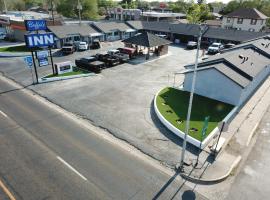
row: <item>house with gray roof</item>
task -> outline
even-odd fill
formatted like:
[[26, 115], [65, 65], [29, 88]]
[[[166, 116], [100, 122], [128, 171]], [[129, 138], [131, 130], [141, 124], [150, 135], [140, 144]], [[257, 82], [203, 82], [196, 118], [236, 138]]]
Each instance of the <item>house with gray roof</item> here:
[[[234, 105], [239, 106], [246, 102], [249, 98], [270, 74], [270, 35], [239, 45], [218, 55], [210, 57], [210, 58], [198, 64], [196, 84], [195, 87], [195, 93], [204, 96]], [[192, 80], [194, 73], [194, 65], [188, 65], [186, 70], [182, 72], [185, 76], [183, 87], [184, 91], [191, 91]]]
[[266, 25], [266, 20], [267, 22], [268, 17], [261, 12], [254, 8], [240, 8], [224, 16], [223, 15], [222, 24], [222, 28], [231, 29], [242, 30], [256, 32], [262, 31]]
[[104, 39], [104, 35], [96, 30], [90, 26], [86, 24], [80, 24], [82, 25], [76, 24], [72, 24], [70, 25], [48, 26], [49, 31], [50, 31], [54, 34], [57, 39], [56, 41], [56, 45], [59, 49], [64, 43], [69, 42], [86, 41], [89, 45], [93, 40], [97, 39], [101, 41], [105, 40]]
[[106, 22], [105, 21], [103, 22], [97, 22], [92, 24], [93, 27], [97, 30], [103, 33], [105, 37], [105, 40], [109, 41], [113, 41], [117, 40], [124, 39], [134, 36], [136, 34], [137, 30], [132, 28], [123, 22], [110, 21]]

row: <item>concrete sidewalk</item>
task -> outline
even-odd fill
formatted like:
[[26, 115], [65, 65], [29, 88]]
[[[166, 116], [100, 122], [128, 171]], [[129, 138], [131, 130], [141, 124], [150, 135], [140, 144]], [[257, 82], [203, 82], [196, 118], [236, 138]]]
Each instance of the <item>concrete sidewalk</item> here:
[[[226, 179], [229, 175], [233, 173], [236, 168], [239, 164], [247, 159], [248, 155], [252, 148], [251, 141], [254, 136], [255, 131], [268, 108], [270, 104], [270, 78], [268, 78], [258, 89], [256, 92], [242, 108], [238, 112], [237, 116], [233, 119], [229, 125], [229, 128], [227, 132], [223, 132], [221, 137], [225, 138], [226, 142], [217, 156], [215, 160], [213, 156], [210, 155], [209, 147], [206, 146], [204, 154], [207, 152], [209, 156], [201, 158], [197, 168], [193, 167], [193, 165], [186, 167], [184, 173], [181, 175], [192, 182], [204, 184], [211, 184], [220, 182]], [[194, 158], [190, 160], [195, 164]]]

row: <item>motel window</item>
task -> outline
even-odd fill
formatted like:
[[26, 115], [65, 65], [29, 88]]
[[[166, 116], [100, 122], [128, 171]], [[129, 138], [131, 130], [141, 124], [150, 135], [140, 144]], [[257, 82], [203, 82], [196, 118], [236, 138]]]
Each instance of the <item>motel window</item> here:
[[114, 36], [118, 36], [119, 34], [119, 32], [114, 32]]
[[237, 20], [237, 24], [242, 24], [243, 22], [243, 18], [238, 18]]
[[227, 23], [230, 23], [231, 22], [231, 18], [227, 18]]
[[257, 19], [251, 19], [251, 23], [249, 24], [253, 25], [256, 25], [257, 21]]

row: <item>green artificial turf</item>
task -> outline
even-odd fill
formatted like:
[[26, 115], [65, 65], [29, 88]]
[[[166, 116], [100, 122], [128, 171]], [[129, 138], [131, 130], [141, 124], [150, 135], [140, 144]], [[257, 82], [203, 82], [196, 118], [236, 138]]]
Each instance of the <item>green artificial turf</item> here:
[[78, 67], [73, 67], [73, 72], [69, 72], [62, 74], [56, 75], [58, 74], [52, 74], [48, 75], [45, 77], [44, 78], [60, 77], [69, 76], [75, 75], [86, 74], [90, 73], [91, 72], [82, 69], [76, 68]]
[[[217, 126], [219, 122], [223, 120], [234, 107], [234, 106], [229, 104], [194, 94], [192, 108], [190, 124], [190, 128], [189, 135], [194, 138], [200, 141], [202, 140], [201, 132], [204, 124], [205, 117], [210, 116], [208, 126], [205, 137], [202, 139], [205, 139], [210, 132]], [[157, 97], [157, 105], [158, 109], [165, 119], [169, 121], [170, 123], [183, 132], [185, 132], [185, 127], [187, 115], [190, 93], [185, 91], [178, 90], [173, 88], [166, 88], [161, 91]], [[199, 131], [191, 131], [192, 127]]]

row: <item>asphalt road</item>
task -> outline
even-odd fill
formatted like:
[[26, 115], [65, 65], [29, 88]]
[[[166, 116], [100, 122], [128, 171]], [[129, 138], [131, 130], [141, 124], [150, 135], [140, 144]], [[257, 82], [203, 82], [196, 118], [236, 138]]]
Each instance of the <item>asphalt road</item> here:
[[[0, 78], [0, 175], [0, 179], [14, 196], [17, 199], [37, 200], [42, 199], [131, 199], [204, 199], [199, 194], [195, 193], [181, 182], [171, 177], [143, 161], [131, 155], [120, 148], [91, 133], [87, 130], [65, 116], [26, 94], [19, 89], [15, 88], [4, 81]], [[4, 194], [1, 190], [0, 197]]]

